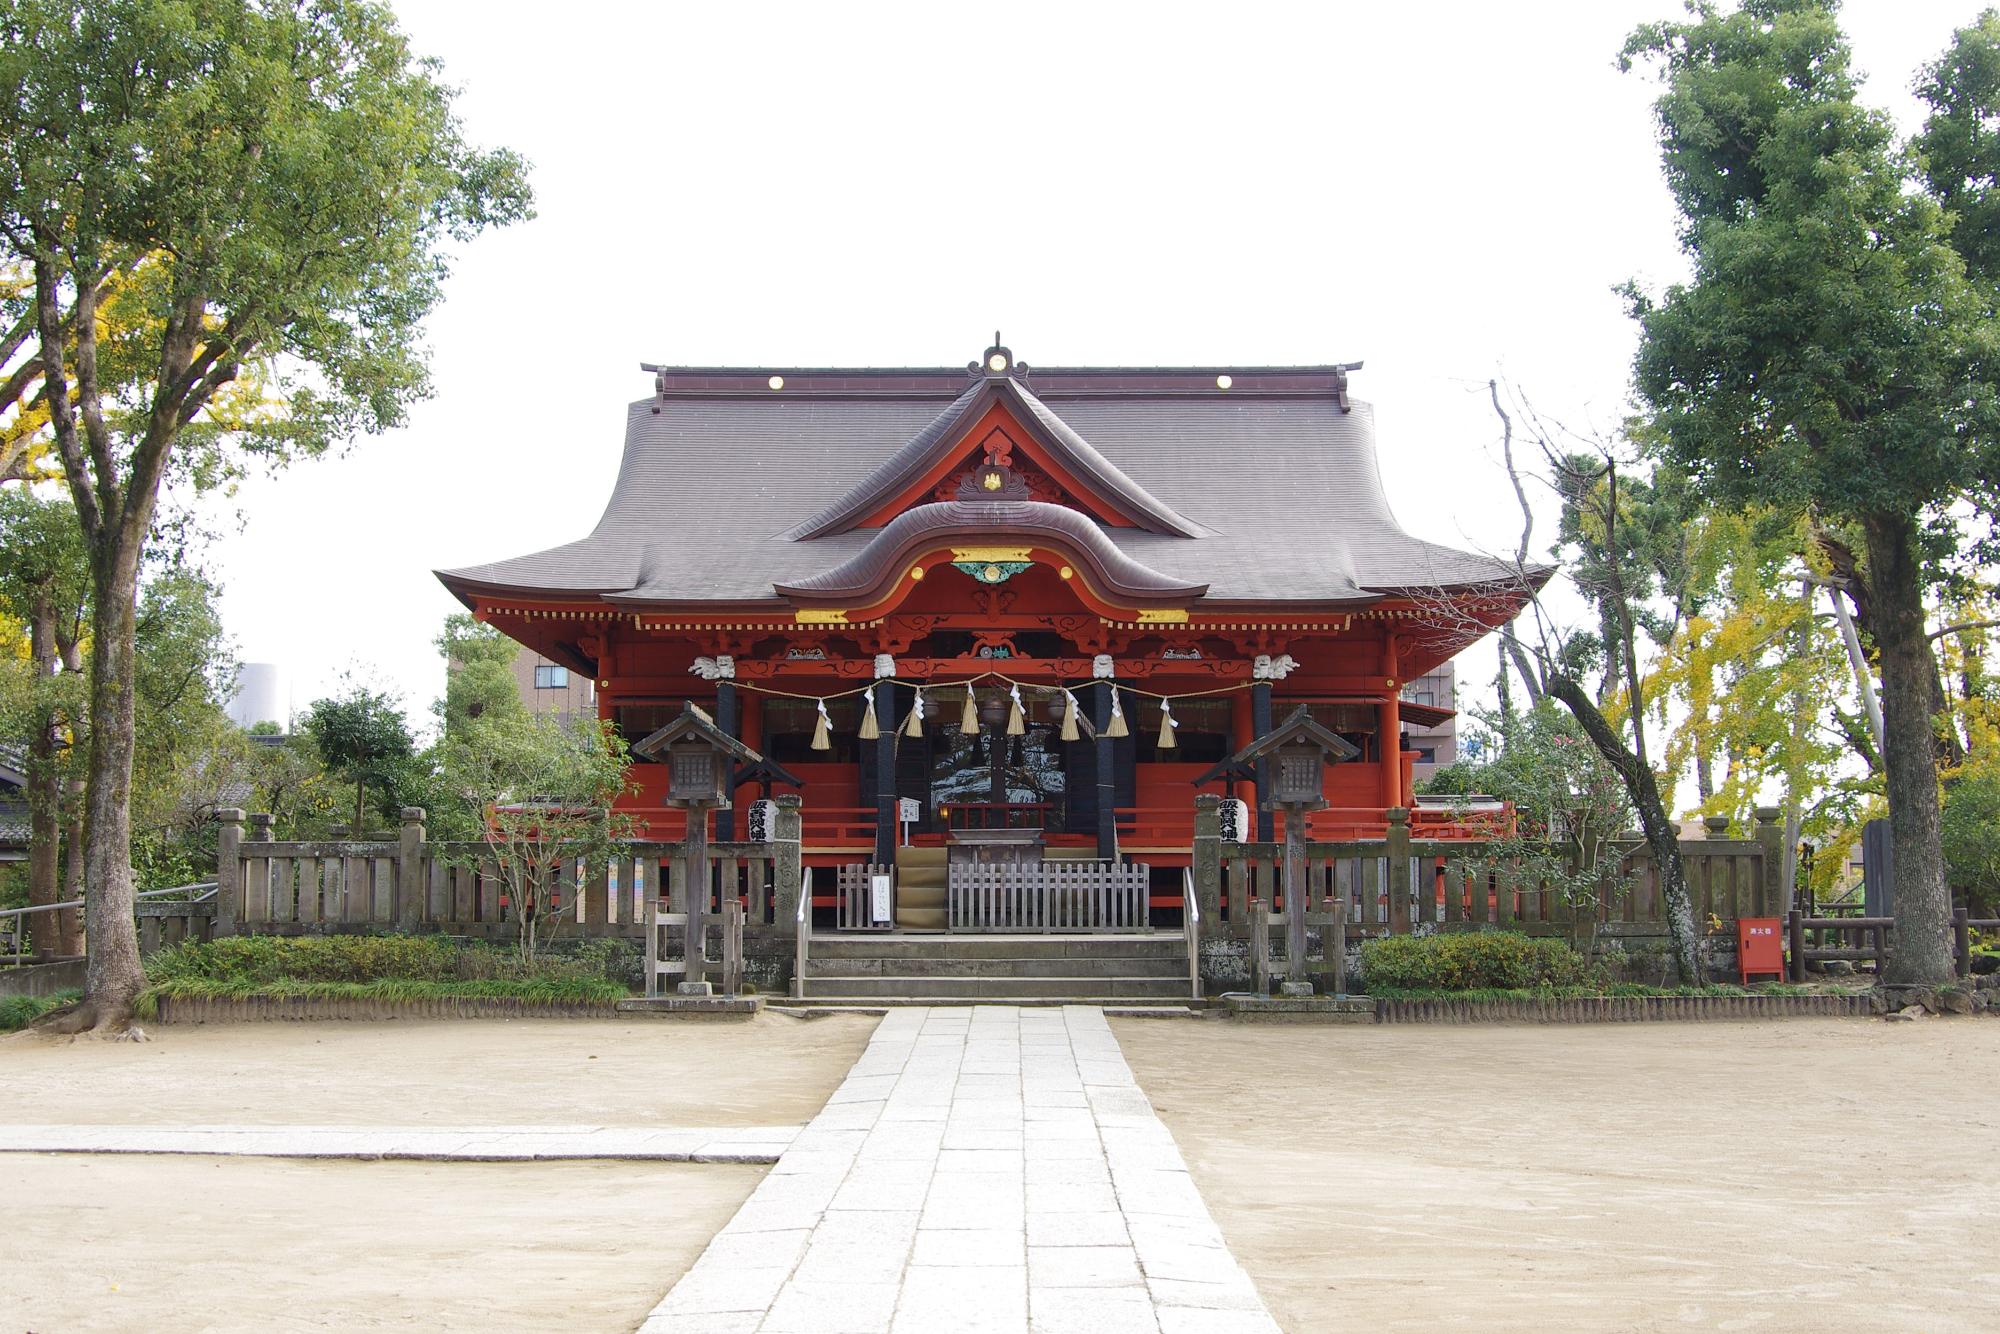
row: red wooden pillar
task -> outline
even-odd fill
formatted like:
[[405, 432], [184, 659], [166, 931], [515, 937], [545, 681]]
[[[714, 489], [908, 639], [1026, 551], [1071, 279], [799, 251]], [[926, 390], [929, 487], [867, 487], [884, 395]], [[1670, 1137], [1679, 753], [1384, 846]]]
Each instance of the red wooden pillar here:
[[1400, 682], [1397, 676], [1398, 664], [1396, 636], [1392, 633], [1385, 636], [1381, 668], [1385, 681], [1385, 692], [1379, 706], [1378, 756], [1380, 764], [1380, 793], [1385, 809], [1405, 805], [1402, 783], [1400, 700]]

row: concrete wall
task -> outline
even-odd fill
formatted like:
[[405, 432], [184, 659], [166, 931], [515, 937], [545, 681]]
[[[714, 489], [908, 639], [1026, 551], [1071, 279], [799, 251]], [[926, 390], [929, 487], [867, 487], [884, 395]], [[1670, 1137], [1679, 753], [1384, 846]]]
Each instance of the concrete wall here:
[[[517, 654], [512, 668], [521, 700], [532, 713], [551, 714], [566, 718], [578, 716], [592, 718], [596, 717], [595, 682], [589, 677], [566, 668], [524, 646]], [[556, 668], [558, 677], [566, 671], [567, 683], [561, 687], [536, 686], [537, 668]]]
[[0, 969], [0, 996], [24, 996], [39, 997], [70, 989], [79, 989], [84, 985], [85, 961], [80, 958], [53, 963], [25, 965]]

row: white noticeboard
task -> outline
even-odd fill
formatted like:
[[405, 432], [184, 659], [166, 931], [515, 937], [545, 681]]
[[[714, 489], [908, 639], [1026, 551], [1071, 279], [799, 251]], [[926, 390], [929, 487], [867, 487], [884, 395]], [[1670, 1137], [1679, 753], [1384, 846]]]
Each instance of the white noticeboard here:
[[899, 820], [904, 823], [914, 823], [922, 818], [921, 802], [914, 798], [904, 797], [899, 799]]
[[888, 874], [876, 874], [871, 876], [870, 895], [870, 918], [873, 923], [886, 923], [893, 920], [892, 887], [892, 876]]

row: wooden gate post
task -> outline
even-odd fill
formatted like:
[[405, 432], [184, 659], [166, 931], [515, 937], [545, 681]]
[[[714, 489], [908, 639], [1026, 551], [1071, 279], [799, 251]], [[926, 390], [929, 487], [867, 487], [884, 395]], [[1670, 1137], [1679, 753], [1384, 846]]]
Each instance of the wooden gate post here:
[[1261, 997], [1269, 995], [1270, 985], [1269, 938], [1268, 934], [1269, 908], [1262, 900], [1252, 898], [1248, 909], [1249, 943], [1249, 961], [1252, 993]]
[[1281, 989], [1285, 995], [1311, 995], [1312, 986], [1306, 970], [1306, 918], [1309, 896], [1305, 871], [1305, 831], [1307, 812], [1303, 805], [1293, 803], [1286, 806], [1287, 818], [1285, 832], [1282, 890], [1287, 929], [1287, 958], [1286, 979]]
[[416, 807], [403, 807], [400, 812], [399, 842], [395, 876], [397, 900], [397, 926], [400, 931], [413, 932], [421, 928], [425, 915], [428, 887], [426, 810]]
[[694, 995], [711, 994], [712, 989], [706, 979], [705, 957], [707, 904], [709, 891], [707, 821], [709, 803], [690, 801], [687, 805], [687, 827], [684, 845], [684, 892], [686, 915], [684, 942], [685, 969], [678, 989], [680, 993]]
[[239, 912], [247, 916], [241, 850], [246, 812], [239, 808], [224, 808], [217, 811], [216, 818], [220, 825], [217, 858], [217, 886], [211, 936], [220, 937], [234, 934]]
[[1408, 808], [1394, 807], [1387, 811], [1387, 834], [1385, 847], [1390, 901], [1389, 919], [1392, 932], [1407, 931], [1412, 926], [1412, 891], [1411, 858], [1409, 823], [1410, 814]]

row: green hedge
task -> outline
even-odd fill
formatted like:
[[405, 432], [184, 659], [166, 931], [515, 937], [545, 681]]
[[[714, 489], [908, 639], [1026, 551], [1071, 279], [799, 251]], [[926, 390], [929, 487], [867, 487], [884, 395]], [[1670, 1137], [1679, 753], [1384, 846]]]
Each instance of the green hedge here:
[[26, 1027], [43, 1014], [60, 1006], [80, 999], [81, 991], [65, 990], [44, 997], [14, 996], [0, 998], [0, 1033], [15, 1031]]
[[1361, 949], [1361, 972], [1367, 990], [1432, 991], [1538, 990], [1582, 987], [1601, 982], [1593, 966], [1566, 941], [1511, 932], [1460, 932], [1420, 937], [1396, 936], [1365, 942]]
[[155, 983], [196, 979], [260, 984], [281, 981], [336, 982], [366, 982], [389, 978], [436, 981], [454, 980], [460, 977], [459, 959], [465, 947], [442, 937], [395, 935], [340, 935], [332, 936], [230, 936], [209, 942], [187, 944], [161, 951], [147, 961], [148, 980]]

